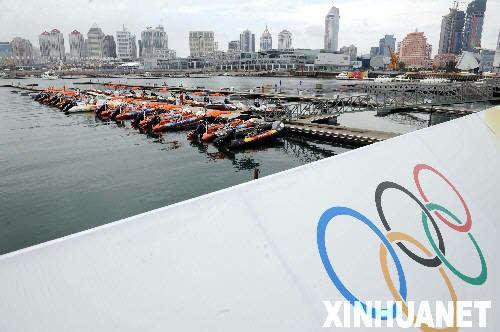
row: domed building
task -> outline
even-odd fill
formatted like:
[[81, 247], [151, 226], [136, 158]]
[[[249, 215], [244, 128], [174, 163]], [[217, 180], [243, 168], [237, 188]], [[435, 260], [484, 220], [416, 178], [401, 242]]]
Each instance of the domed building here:
[[260, 50], [263, 51], [267, 51], [272, 50], [272, 36], [268, 29], [267, 24], [265, 30], [260, 38]]

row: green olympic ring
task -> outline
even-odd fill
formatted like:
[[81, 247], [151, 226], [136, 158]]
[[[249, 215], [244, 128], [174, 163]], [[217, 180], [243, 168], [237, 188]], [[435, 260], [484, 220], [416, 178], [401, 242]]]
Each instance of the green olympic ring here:
[[[454, 266], [453, 266], [441, 251], [434, 240], [430, 231], [428, 223], [428, 218], [426, 214], [422, 212], [422, 221], [425, 232], [436, 254], [447, 267], [451, 271], [458, 277], [464, 281], [472, 285], [481, 285], [485, 283], [487, 279], [487, 265], [483, 254], [479, 246], [473, 236], [469, 233], [467, 234], [469, 238], [472, 242], [479, 256], [481, 263], [481, 273], [476, 277], [471, 277], [466, 275], [461, 272]], [[437, 211], [445, 214], [452, 218], [458, 225], [464, 224], [460, 219], [447, 209], [437, 204], [433, 203], [429, 203], [425, 205], [430, 212]]]

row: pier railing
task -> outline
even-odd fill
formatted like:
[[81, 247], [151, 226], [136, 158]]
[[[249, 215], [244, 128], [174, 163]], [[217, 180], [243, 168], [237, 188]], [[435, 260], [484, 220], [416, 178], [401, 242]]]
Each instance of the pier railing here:
[[279, 99], [270, 101], [276, 106], [268, 109], [265, 113], [266, 120], [294, 120], [308, 118], [326, 118], [350, 112], [369, 111], [376, 110], [378, 115], [385, 115], [400, 110], [422, 107], [429, 107], [469, 103], [474, 102], [500, 101], [500, 79], [490, 79], [486, 81], [454, 83], [437, 83], [433, 84], [400, 82], [394, 83], [379, 83], [367, 84], [364, 88], [364, 93], [359, 95], [330, 98], [321, 98], [291, 103], [286, 103]]
[[402, 109], [423, 106], [437, 106], [500, 100], [500, 79], [490, 79], [485, 81], [473, 82], [449, 83], [437, 83], [433, 84], [417, 83], [386, 83], [370, 84], [365, 86], [364, 92], [374, 97], [377, 107], [378, 113], [382, 115], [389, 113], [397, 109]]
[[353, 96], [343, 97], [338, 96], [332, 99], [317, 99], [312, 101], [281, 104], [279, 100], [273, 101], [276, 106], [268, 109], [265, 113], [265, 118], [268, 120], [293, 120], [309, 118], [316, 118], [316, 120], [325, 119], [349, 112], [357, 112], [377, 108], [376, 100], [371, 95], [357, 95]]

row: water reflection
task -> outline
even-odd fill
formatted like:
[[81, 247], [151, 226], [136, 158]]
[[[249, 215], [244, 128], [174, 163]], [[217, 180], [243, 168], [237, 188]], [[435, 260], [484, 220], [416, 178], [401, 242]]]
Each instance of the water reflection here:
[[[336, 155], [341, 152], [336, 152], [332, 150], [325, 147], [321, 147], [321, 145], [326, 146], [323, 144], [319, 145], [317, 142], [309, 141], [296, 137], [290, 137], [283, 140], [283, 151], [287, 154], [291, 155], [295, 158], [305, 163], [308, 163], [316, 161]], [[345, 151], [348, 148], [344, 147]]]
[[[237, 171], [251, 170], [255, 168], [258, 168], [262, 165], [252, 157], [251, 158], [251, 154], [260, 151], [265, 151], [273, 146], [276, 146], [276, 144], [269, 145], [266, 147], [262, 147], [245, 151], [231, 151], [223, 147], [217, 147], [199, 142], [195, 141], [191, 141], [190, 145], [198, 150], [199, 153], [205, 155], [209, 162], [219, 162], [225, 160], [230, 160], [236, 172]], [[244, 157], [238, 158], [237, 155], [244, 155]], [[216, 151], [212, 151], [212, 149], [216, 149]]]

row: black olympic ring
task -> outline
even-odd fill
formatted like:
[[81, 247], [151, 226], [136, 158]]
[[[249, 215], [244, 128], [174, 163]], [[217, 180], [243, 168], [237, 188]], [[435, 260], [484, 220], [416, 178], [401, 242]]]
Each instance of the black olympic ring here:
[[[407, 195], [420, 206], [421, 209], [431, 222], [438, 237], [438, 246], [443, 255], [445, 254], [445, 245], [440, 230], [433, 217], [424, 204], [413, 194], [408, 190], [402, 186], [393, 182], [386, 181], [379, 184], [375, 192], [375, 202], [379, 216], [386, 230], [391, 232], [391, 228], [385, 217], [382, 207], [382, 195], [385, 190], [390, 189], [395, 189], [401, 191]], [[401, 242], [397, 242], [397, 244], [411, 259], [420, 264], [427, 267], [436, 267], [440, 266], [442, 262], [439, 257], [427, 258], [416, 255]]]

